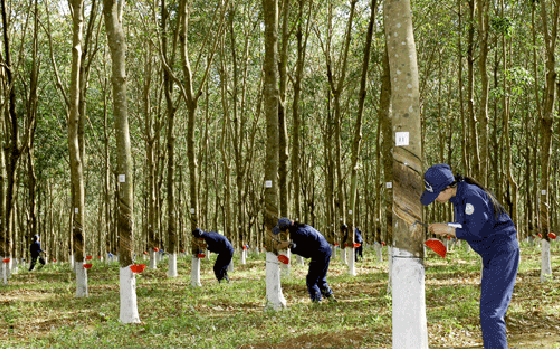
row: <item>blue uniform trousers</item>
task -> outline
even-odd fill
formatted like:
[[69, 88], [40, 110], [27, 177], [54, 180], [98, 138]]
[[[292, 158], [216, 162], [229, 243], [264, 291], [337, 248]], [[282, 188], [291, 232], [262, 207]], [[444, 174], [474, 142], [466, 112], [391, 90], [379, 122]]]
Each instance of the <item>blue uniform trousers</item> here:
[[507, 349], [507, 343], [505, 317], [508, 306], [511, 300], [517, 273], [519, 258], [519, 247], [517, 241], [511, 243], [499, 247], [497, 251], [488, 256], [483, 257], [484, 268], [481, 283], [480, 312], [480, 320], [484, 344], [484, 349]]
[[322, 295], [327, 296], [332, 295], [332, 291], [327, 283], [326, 276], [331, 257], [332, 250], [330, 250], [321, 255], [313, 256], [309, 265], [308, 273], [306, 279], [307, 289], [312, 301], [322, 301]]
[[213, 269], [218, 281], [220, 281], [224, 278], [229, 281], [228, 278], [227, 273], [227, 269], [230, 263], [232, 258], [233, 252], [225, 251], [223, 252], [218, 254], [218, 256], [215, 264], [213, 268]]

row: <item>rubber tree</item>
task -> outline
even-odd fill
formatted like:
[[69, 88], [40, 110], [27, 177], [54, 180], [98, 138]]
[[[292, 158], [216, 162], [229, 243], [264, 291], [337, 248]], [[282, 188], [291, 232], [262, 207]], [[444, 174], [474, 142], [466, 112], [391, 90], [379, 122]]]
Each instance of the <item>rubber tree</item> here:
[[[8, 115], [6, 118], [6, 133], [8, 136], [6, 142], [7, 146], [6, 169], [7, 184], [4, 215], [1, 218], [0, 229], [0, 258], [11, 257], [11, 233], [13, 225], [13, 209], [15, 205], [15, 195], [16, 173], [18, 162], [21, 156], [21, 148], [19, 144], [19, 138], [18, 115], [16, 109], [16, 84], [14, 84], [10, 48], [10, 41], [8, 15], [5, 0], [0, 0], [3, 30], [4, 48], [4, 66], [2, 69], [2, 74], [5, 81], [5, 85], [11, 87], [7, 90], [8, 100]], [[3, 263], [5, 276], [6, 272], [7, 263]]]
[[113, 107], [116, 148], [116, 160], [115, 169], [118, 176], [117, 188], [116, 229], [120, 243], [119, 247], [120, 259], [120, 321], [124, 323], [139, 323], [140, 319], [137, 307], [135, 288], [135, 275], [132, 270], [133, 258], [133, 198], [132, 165], [130, 134], [127, 113], [127, 88], [125, 62], [126, 42], [122, 19], [125, 0], [104, 0], [104, 6], [103, 10], [106, 30], [112, 61], [112, 75]]
[[[208, 49], [208, 54], [205, 64], [198, 60], [194, 71], [191, 66], [188, 39], [188, 35], [190, 11], [189, 3], [185, 0], [181, 0], [179, 4], [179, 48], [181, 60], [181, 66], [183, 75], [181, 80], [171, 74], [175, 83], [180, 87], [182, 96], [186, 104], [187, 110], [187, 152], [189, 171], [189, 185], [190, 226], [191, 230], [199, 228], [199, 210], [198, 163], [195, 148], [194, 130], [196, 126], [198, 103], [211, 67], [213, 58], [225, 27], [225, 15], [229, 5], [229, 1], [218, 4], [214, 17], [215, 21], [212, 25], [217, 31], [207, 33], [208, 37], [204, 39], [204, 44], [209, 46], [198, 48], [202, 50]], [[200, 259], [198, 255], [199, 247], [193, 238], [191, 244], [192, 259], [191, 264], [191, 286], [201, 286], [200, 279]], [[195, 89], [194, 79], [199, 71], [195, 70], [202, 65], [200, 79], [198, 83], [198, 89]], [[170, 66], [165, 66], [165, 70], [170, 70]]]
[[82, 61], [83, 29], [84, 22], [83, 18], [84, 4], [83, 0], [72, 0], [70, 4], [72, 8], [73, 26], [72, 55], [72, 68], [70, 86], [69, 111], [68, 116], [68, 142], [71, 172], [72, 200], [72, 206], [71, 210], [72, 220], [73, 250], [75, 263], [76, 281], [76, 297], [82, 297], [87, 296], [87, 272], [84, 267], [85, 235], [85, 195], [83, 165], [82, 153], [80, 150], [78, 131], [80, 121], [79, 112], [80, 78]]
[[[167, 205], [168, 215], [167, 219], [169, 264], [168, 273], [168, 277], [178, 277], [177, 266], [177, 254], [178, 250], [177, 229], [177, 224], [175, 208], [175, 190], [174, 186], [175, 178], [175, 120], [176, 108], [174, 105], [172, 96], [173, 82], [168, 69], [163, 69], [163, 78], [164, 92], [167, 110], [167, 201]], [[172, 67], [174, 59], [175, 48], [175, 44], [172, 45], [172, 52], [168, 54], [167, 31], [167, 22], [169, 18], [169, 12], [165, 0], [161, 0], [161, 50], [162, 60]], [[151, 252], [154, 259], [154, 252]]]
[[279, 262], [277, 258], [278, 251], [273, 243], [272, 236], [272, 230], [277, 223], [278, 213], [278, 167], [279, 149], [278, 142], [279, 136], [278, 113], [279, 94], [278, 87], [277, 47], [278, 35], [278, 0], [263, 0], [265, 30], [264, 31], [265, 54], [264, 61], [264, 111], [266, 122], [266, 134], [267, 138], [265, 162], [264, 221], [267, 239], [266, 244], [267, 249], [266, 258], [266, 309], [282, 310], [286, 305], [280, 282]]
[[551, 231], [550, 226], [550, 201], [552, 196], [550, 195], [552, 142], [553, 129], [554, 125], [554, 106], [556, 94], [556, 69], [555, 51], [557, 36], [558, 19], [560, 8], [560, 1], [554, 1], [553, 4], [549, 29], [549, 22], [547, 10], [547, 1], [541, 1], [541, 12], [543, 28], [546, 61], [545, 66], [545, 82], [543, 94], [543, 105], [540, 117], [540, 122], [541, 174], [540, 187], [541, 191], [540, 210], [540, 230], [543, 238], [542, 245], [541, 281], [544, 281], [552, 275], [550, 252], [551, 248], [548, 235]]
[[413, 38], [412, 15], [409, 0], [389, 0], [384, 3], [384, 21], [390, 67], [391, 86], [392, 123], [395, 134], [395, 145], [393, 149], [393, 218], [392, 293], [392, 335], [394, 348], [428, 348], [425, 290], [425, 269], [423, 261], [423, 243], [424, 237], [420, 225], [414, 225], [416, 221], [421, 219], [422, 212], [420, 198], [423, 189], [421, 133], [419, 90], [419, 78], [415, 43]]
[[[342, 116], [341, 100], [346, 81], [347, 63], [348, 54], [352, 37], [352, 28], [356, 4], [357, 0], [351, 0], [349, 17], [344, 39], [344, 44], [340, 66], [339, 68], [333, 67], [332, 51], [329, 44], [332, 38], [332, 1], [329, 1], [329, 7], [328, 24], [329, 28], [327, 41], [326, 62], [327, 78], [330, 89], [329, 93], [332, 93], [334, 108], [334, 130], [335, 152], [334, 164], [336, 167], [338, 208], [341, 225], [346, 223], [346, 203], [343, 176], [341, 148]], [[341, 244], [342, 253], [341, 256], [345, 261], [347, 252]], [[337, 82], [334, 71], [340, 70], [340, 75]], [[351, 247], [351, 252], [353, 251], [353, 247]]]
[[355, 235], [354, 233], [357, 220], [355, 218], [358, 212], [357, 207], [357, 191], [358, 173], [361, 165], [359, 161], [361, 153], [362, 135], [362, 123], [364, 111], [364, 106], [366, 94], [367, 77], [370, 59], [373, 32], [376, 10], [376, 0], [371, 0], [371, 14], [367, 33], [365, 38], [364, 55], [360, 80], [360, 88], [358, 106], [358, 112], [354, 127], [354, 136], [352, 144], [351, 181], [350, 200], [349, 204], [350, 208], [348, 212], [349, 232], [349, 240], [347, 240], [350, 247], [351, 255], [349, 256], [348, 271], [349, 275], [355, 275], [355, 258], [354, 260], [355, 249], [354, 245], [355, 241]]

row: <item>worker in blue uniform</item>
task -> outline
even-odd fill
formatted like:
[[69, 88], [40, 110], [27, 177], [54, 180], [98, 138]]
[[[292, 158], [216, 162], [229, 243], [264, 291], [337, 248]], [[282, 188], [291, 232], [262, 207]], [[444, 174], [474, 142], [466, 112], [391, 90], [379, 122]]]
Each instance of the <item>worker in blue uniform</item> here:
[[474, 179], [467, 177], [453, 176], [448, 164], [435, 164], [425, 172], [425, 190], [421, 197], [421, 203], [426, 206], [435, 200], [441, 203], [449, 201], [455, 206], [455, 221], [453, 227], [446, 223], [429, 224], [429, 231], [437, 235], [446, 235], [466, 240], [476, 253], [482, 257], [483, 265], [480, 302], [480, 321], [485, 349], [507, 349], [505, 315], [513, 293], [518, 268], [519, 256], [519, 248], [516, 229], [513, 222], [503, 207], [490, 192]]
[[43, 267], [46, 263], [43, 257], [39, 255], [45, 251], [41, 249], [40, 244], [40, 239], [39, 235], [35, 235], [33, 238], [33, 242], [30, 246], [30, 257], [31, 261], [29, 271], [33, 270], [38, 260], [41, 265], [39, 269]]
[[273, 235], [278, 235], [281, 231], [288, 230], [290, 241], [278, 242], [277, 247], [279, 249], [291, 248], [291, 252], [306, 258], [311, 258], [306, 279], [307, 290], [313, 302], [320, 302], [323, 296], [332, 301], [336, 301], [331, 288], [327, 284], [326, 276], [332, 253], [332, 250], [325, 237], [313, 227], [295, 222], [287, 218], [279, 218], [277, 226], [273, 230]]
[[360, 245], [359, 247], [355, 248], [355, 262], [359, 262], [359, 259], [363, 259], [363, 244], [364, 242], [361, 234], [361, 230], [357, 227], [355, 229], [355, 235], [354, 242]]
[[227, 238], [214, 231], [205, 232], [197, 228], [192, 231], [193, 237], [198, 239], [199, 246], [205, 239], [207, 245], [207, 249], [211, 252], [218, 254], [215, 265], [214, 265], [213, 269], [219, 283], [224, 279], [229, 283], [229, 278], [227, 273], [227, 269], [231, 261], [234, 251], [234, 249]]
[[[359, 262], [359, 258], [363, 258], [363, 240], [360, 229], [357, 227], [355, 228], [354, 239], [354, 243], [360, 244], [360, 246], [354, 249], [355, 253], [355, 262]], [[345, 246], [347, 244], [351, 244], [351, 242], [352, 241], [348, 240], [349, 235], [348, 232], [348, 227], [344, 224], [341, 225], [341, 230], [344, 234], [342, 242], [342, 246]]]

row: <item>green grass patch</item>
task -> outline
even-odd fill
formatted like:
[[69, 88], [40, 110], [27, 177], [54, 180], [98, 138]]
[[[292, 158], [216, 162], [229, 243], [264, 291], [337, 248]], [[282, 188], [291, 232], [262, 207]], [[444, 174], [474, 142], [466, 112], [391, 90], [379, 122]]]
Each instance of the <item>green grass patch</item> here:
[[[96, 263], [88, 272], [88, 298], [75, 298], [75, 278], [68, 265], [48, 265], [39, 271], [29, 272], [23, 269], [9, 279], [9, 285], [0, 285], [0, 348], [279, 348], [391, 348], [391, 296], [388, 292], [388, 277], [387, 248], [383, 250], [385, 263], [376, 263], [372, 248], [365, 250], [365, 260], [356, 265], [357, 276], [349, 276], [339, 256], [334, 258], [329, 269], [328, 280], [339, 302], [314, 304], [309, 301], [305, 284], [306, 267], [292, 263], [291, 275], [283, 278], [282, 285], [288, 308], [282, 311], [265, 311], [265, 255], [250, 255], [245, 266], [235, 257], [235, 270], [230, 276], [230, 284], [218, 284], [212, 272], [215, 256], [202, 262], [202, 287], [190, 287], [190, 258], [179, 259], [178, 278], [167, 278], [167, 259], [155, 269], [147, 269], [136, 277], [136, 288], [141, 324], [122, 324], [119, 320], [119, 266], [115, 263], [108, 264]], [[426, 261], [426, 299], [429, 338], [431, 348], [473, 348], [482, 345], [478, 314], [480, 260], [472, 251], [468, 254], [464, 246], [451, 248], [446, 259], [442, 259], [429, 252]], [[546, 333], [558, 333], [560, 262], [557, 247], [553, 252], [553, 281], [540, 283], [540, 248], [522, 245], [522, 258], [515, 292], [508, 314], [508, 330], [513, 342], [528, 329], [539, 335], [535, 340], [546, 341]], [[554, 348], [555, 342], [550, 340], [550, 348]]]

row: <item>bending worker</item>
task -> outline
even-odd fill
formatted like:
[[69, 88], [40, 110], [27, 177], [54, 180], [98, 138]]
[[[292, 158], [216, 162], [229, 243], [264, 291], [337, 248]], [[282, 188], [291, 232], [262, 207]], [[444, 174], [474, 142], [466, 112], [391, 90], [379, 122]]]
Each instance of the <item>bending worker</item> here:
[[425, 190], [421, 197], [421, 203], [426, 206], [435, 201], [442, 203], [449, 201], [455, 206], [455, 222], [460, 228], [451, 227], [445, 223], [433, 224], [429, 225], [429, 231], [437, 235], [447, 235], [465, 240], [482, 258], [483, 264], [480, 301], [480, 321], [485, 349], [507, 349], [505, 315], [513, 293], [518, 268], [519, 256], [519, 247], [514, 224], [503, 207], [490, 192], [474, 179], [467, 177], [453, 176], [448, 164], [435, 164], [425, 172]]
[[41, 249], [40, 244], [40, 239], [39, 235], [35, 235], [33, 238], [33, 242], [30, 246], [30, 259], [31, 259], [29, 271], [33, 270], [36, 264], [38, 259], [41, 265], [39, 269], [46, 264], [44, 258], [40, 256], [40, 253], [44, 253], [44, 250]]
[[332, 290], [327, 283], [326, 276], [332, 253], [332, 249], [323, 235], [312, 227], [304, 224], [300, 224], [287, 218], [280, 218], [277, 225], [272, 231], [274, 235], [278, 235], [281, 231], [288, 230], [290, 242], [281, 242], [276, 246], [279, 249], [291, 248], [291, 252], [306, 258], [311, 258], [309, 265], [308, 273], [306, 277], [307, 290], [313, 302], [320, 302], [323, 296], [330, 300], [335, 301]]
[[192, 236], [199, 239], [199, 245], [202, 245], [202, 239], [206, 240], [207, 248], [210, 252], [218, 254], [215, 265], [214, 265], [213, 269], [219, 283], [224, 279], [229, 283], [229, 278], [227, 273], [227, 269], [231, 261], [234, 251], [234, 250], [228, 239], [224, 236], [216, 232], [204, 232], [197, 228], [192, 231]]

